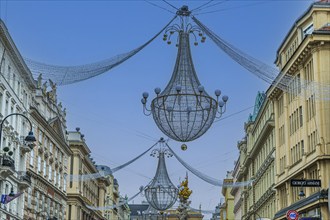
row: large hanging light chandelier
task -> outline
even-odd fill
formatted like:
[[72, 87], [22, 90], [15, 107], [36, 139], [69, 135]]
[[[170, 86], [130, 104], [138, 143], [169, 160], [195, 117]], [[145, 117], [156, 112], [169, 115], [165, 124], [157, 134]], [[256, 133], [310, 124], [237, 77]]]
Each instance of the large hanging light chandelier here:
[[228, 96], [223, 96], [220, 100], [221, 90], [215, 90], [216, 99], [209, 96], [202, 85], [199, 81], [193, 63], [190, 48], [190, 44], [189, 39], [191, 34], [195, 40], [194, 45], [198, 45], [197, 39], [200, 38], [202, 43], [206, 41], [203, 31], [198, 27], [189, 23], [190, 12], [187, 6], [183, 6], [177, 13], [181, 21], [180, 25], [176, 24], [168, 27], [165, 31], [163, 40], [170, 44], [174, 34], [178, 34], [176, 46], [178, 47], [176, 62], [171, 79], [163, 91], [159, 88], [154, 89], [156, 96], [151, 102], [150, 110], [146, 105], [149, 94], [145, 91], [142, 96], [143, 111], [145, 115], [153, 115], [154, 120], [161, 131], [169, 137], [180, 142], [188, 142], [198, 138], [204, 134], [210, 127], [216, 117], [221, 117], [225, 111]]
[[151, 156], [158, 157], [158, 164], [157, 168], [156, 173], [153, 179], [146, 187], [144, 191], [145, 192], [145, 196], [149, 204], [155, 209], [159, 211], [164, 211], [172, 207], [175, 202], [176, 202], [178, 194], [178, 190], [171, 181], [168, 175], [165, 162], [165, 157], [170, 157], [173, 155], [163, 146], [165, 142], [164, 139], [160, 139], [160, 145], [161, 145], [159, 149], [155, 149], [151, 152]]

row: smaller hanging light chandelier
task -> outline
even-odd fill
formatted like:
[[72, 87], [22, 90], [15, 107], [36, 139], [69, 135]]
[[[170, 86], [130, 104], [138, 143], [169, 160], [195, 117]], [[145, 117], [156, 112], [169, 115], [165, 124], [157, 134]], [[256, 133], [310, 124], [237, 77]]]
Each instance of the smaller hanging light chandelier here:
[[191, 34], [195, 40], [194, 45], [198, 46], [198, 36], [203, 44], [206, 39], [202, 30], [198, 27], [188, 22], [188, 18], [191, 14], [187, 6], [183, 6], [176, 14], [180, 17], [181, 25], [176, 24], [167, 28], [165, 32], [163, 40], [171, 45], [171, 37], [178, 32], [177, 43], [178, 51], [175, 65], [171, 79], [163, 91], [159, 88], [154, 89], [156, 97], [152, 100], [150, 110], [146, 106], [149, 95], [147, 92], [143, 92], [141, 101], [143, 105], [143, 111], [145, 115], [153, 115], [154, 121], [162, 132], [172, 139], [182, 142], [188, 142], [198, 138], [204, 134], [210, 127], [216, 117], [220, 118], [226, 109], [226, 103], [228, 100], [228, 96], [223, 96], [220, 100], [221, 90], [215, 90], [216, 99], [210, 97], [199, 81], [195, 70], [191, 55], [189, 38]]
[[154, 149], [150, 155], [154, 157], [158, 157], [158, 164], [157, 168], [156, 173], [153, 179], [146, 187], [144, 191], [145, 196], [149, 204], [155, 209], [159, 211], [164, 211], [172, 207], [175, 202], [176, 202], [178, 194], [178, 190], [171, 181], [168, 175], [165, 162], [165, 157], [172, 157], [173, 155], [163, 146], [165, 142], [163, 138], [159, 142], [161, 146], [159, 149]]

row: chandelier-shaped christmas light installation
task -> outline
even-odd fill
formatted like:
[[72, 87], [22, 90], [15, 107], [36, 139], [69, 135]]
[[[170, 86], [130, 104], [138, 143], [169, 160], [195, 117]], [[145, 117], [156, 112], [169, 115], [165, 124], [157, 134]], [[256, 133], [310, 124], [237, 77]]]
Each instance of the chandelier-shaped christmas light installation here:
[[155, 149], [151, 152], [151, 156], [158, 157], [158, 164], [157, 168], [156, 173], [153, 179], [146, 187], [144, 191], [145, 192], [145, 196], [149, 204], [155, 209], [159, 211], [164, 211], [172, 207], [175, 202], [176, 202], [178, 194], [178, 190], [171, 181], [168, 175], [165, 162], [165, 157], [170, 157], [173, 155], [164, 146], [165, 141], [161, 138], [160, 145], [161, 145], [159, 149]]
[[165, 32], [163, 40], [170, 44], [174, 34], [178, 33], [177, 42], [178, 51], [174, 70], [171, 79], [163, 91], [159, 88], [155, 88], [156, 97], [152, 100], [150, 110], [146, 105], [149, 94], [144, 91], [142, 101], [144, 114], [148, 115], [152, 114], [155, 122], [161, 131], [169, 137], [180, 142], [189, 142], [203, 135], [210, 127], [216, 117], [221, 117], [225, 110], [228, 96], [222, 96], [221, 100], [219, 99], [221, 94], [221, 90], [215, 90], [216, 99], [210, 97], [199, 81], [193, 63], [190, 48], [189, 38], [191, 34], [195, 40], [194, 45], [198, 46], [197, 38], [200, 37], [202, 43], [206, 41], [203, 31], [198, 27], [189, 23], [188, 19], [190, 14], [187, 6], [183, 6], [177, 13], [181, 21], [180, 25], [176, 24], [168, 27]]

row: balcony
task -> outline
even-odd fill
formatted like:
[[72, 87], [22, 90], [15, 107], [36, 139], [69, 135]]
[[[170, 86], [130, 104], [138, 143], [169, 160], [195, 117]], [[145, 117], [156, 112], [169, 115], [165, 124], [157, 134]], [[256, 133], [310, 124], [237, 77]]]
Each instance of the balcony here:
[[44, 151], [44, 149], [42, 145], [39, 145], [38, 147], [38, 151], [41, 155]]
[[21, 191], [22, 191], [26, 189], [31, 186], [31, 176], [26, 172], [19, 172], [18, 181], [19, 179], [19, 187]]
[[1, 155], [0, 158], [0, 179], [4, 179], [8, 177], [9, 175], [13, 175], [15, 171], [15, 161], [9, 156], [5, 155]]
[[30, 152], [31, 150], [31, 148], [25, 145], [21, 147], [20, 146], [20, 151], [22, 155], [23, 155]]

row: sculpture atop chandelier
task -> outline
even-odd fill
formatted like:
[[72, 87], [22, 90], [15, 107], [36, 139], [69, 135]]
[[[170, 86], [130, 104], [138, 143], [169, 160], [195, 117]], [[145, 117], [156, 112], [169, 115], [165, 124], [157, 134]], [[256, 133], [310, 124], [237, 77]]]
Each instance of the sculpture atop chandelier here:
[[205, 90], [198, 78], [193, 63], [190, 48], [190, 35], [194, 40], [194, 45], [198, 46], [198, 37], [203, 44], [206, 38], [203, 32], [199, 27], [192, 25], [189, 21], [190, 12], [187, 6], [183, 6], [177, 13], [181, 21], [180, 25], [176, 24], [168, 27], [165, 31], [163, 40], [170, 44], [173, 37], [177, 32], [176, 45], [178, 49], [176, 61], [172, 76], [169, 82], [163, 91], [159, 88], [154, 89], [156, 96], [151, 102], [150, 109], [146, 106], [149, 95], [147, 92], [143, 92], [141, 101], [143, 105], [143, 111], [145, 115], [153, 115], [154, 120], [160, 130], [169, 137], [180, 142], [188, 142], [198, 138], [204, 134], [210, 127], [216, 117], [220, 118], [226, 109], [226, 103], [228, 100], [228, 96], [221, 96], [221, 91], [217, 89], [215, 92], [216, 99], [212, 98]]
[[154, 157], [158, 157], [158, 164], [157, 168], [156, 173], [152, 181], [146, 186], [144, 191], [146, 199], [151, 206], [155, 209], [159, 211], [164, 211], [172, 207], [175, 202], [176, 202], [178, 194], [178, 190], [171, 181], [168, 175], [165, 162], [165, 157], [173, 157], [172, 153], [167, 149], [166, 149], [164, 144], [165, 142], [163, 138], [161, 138], [160, 142], [160, 148], [152, 151], [150, 155]]

